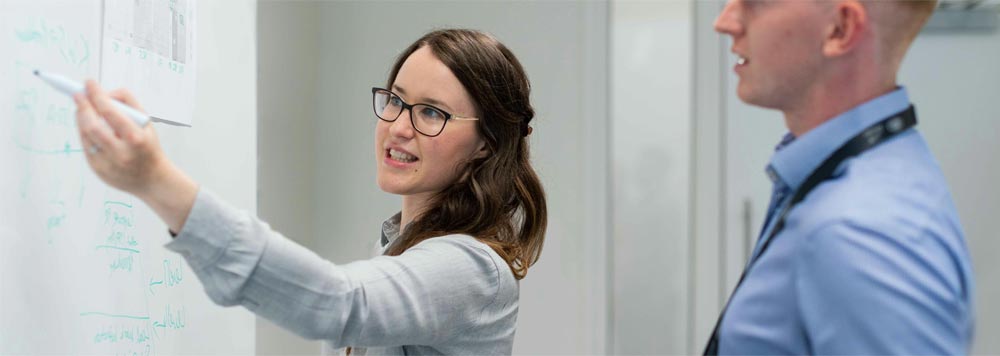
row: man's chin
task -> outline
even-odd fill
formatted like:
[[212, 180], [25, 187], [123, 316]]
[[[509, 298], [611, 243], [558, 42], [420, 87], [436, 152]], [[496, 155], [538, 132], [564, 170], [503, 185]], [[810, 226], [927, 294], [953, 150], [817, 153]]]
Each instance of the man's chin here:
[[778, 100], [774, 100], [773, 95], [767, 95], [767, 93], [761, 93], [746, 86], [741, 83], [737, 90], [737, 97], [743, 102], [750, 105], [770, 109], [780, 110], [781, 109], [778, 104]]

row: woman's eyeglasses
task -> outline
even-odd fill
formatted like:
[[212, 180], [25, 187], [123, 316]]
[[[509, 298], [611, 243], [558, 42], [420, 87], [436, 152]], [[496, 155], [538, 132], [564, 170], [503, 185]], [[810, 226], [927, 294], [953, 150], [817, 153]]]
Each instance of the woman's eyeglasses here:
[[428, 137], [434, 137], [440, 135], [449, 120], [462, 120], [469, 121], [480, 120], [477, 118], [469, 118], [456, 116], [438, 108], [428, 104], [409, 104], [405, 102], [397, 95], [386, 89], [377, 88], [372, 88], [373, 98], [373, 106], [376, 116], [380, 119], [387, 122], [394, 122], [401, 114], [405, 110], [410, 110], [411, 124], [416, 131]]

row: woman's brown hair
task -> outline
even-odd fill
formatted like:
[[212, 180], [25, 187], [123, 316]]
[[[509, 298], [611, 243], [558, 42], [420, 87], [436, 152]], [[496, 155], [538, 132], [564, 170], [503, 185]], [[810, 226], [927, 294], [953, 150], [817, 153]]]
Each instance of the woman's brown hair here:
[[481, 158], [475, 158], [460, 166], [461, 173], [457, 182], [435, 195], [425, 211], [406, 227], [398, 240], [386, 250], [386, 255], [399, 255], [409, 248], [427, 239], [448, 234], [468, 234], [488, 245], [506, 261], [517, 279], [525, 278], [529, 267], [539, 259], [547, 222], [545, 195], [538, 178], [530, 164], [527, 136], [531, 131], [529, 124], [535, 113], [529, 101], [530, 85], [524, 70], [512, 52], [492, 36], [475, 30], [450, 29], [430, 32], [409, 46], [397, 59], [389, 75], [387, 87], [391, 88], [405, 60], [418, 49], [426, 47], [451, 70], [471, 96], [477, 109], [478, 131], [486, 143], [487, 154]]

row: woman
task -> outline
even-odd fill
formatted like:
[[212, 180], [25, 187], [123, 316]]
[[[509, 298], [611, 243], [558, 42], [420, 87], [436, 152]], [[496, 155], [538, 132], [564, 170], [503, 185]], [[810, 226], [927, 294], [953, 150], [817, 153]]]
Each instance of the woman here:
[[89, 164], [106, 183], [140, 197], [178, 234], [166, 247], [183, 255], [205, 286], [210, 299], [221, 305], [241, 305], [307, 338], [327, 340], [333, 348], [352, 347], [353, 354], [511, 354], [518, 306], [519, 283], [540, 254], [546, 222], [545, 195], [528, 159], [527, 137], [534, 112], [529, 102], [530, 85], [519, 62], [505, 46], [489, 35], [470, 30], [442, 30], [427, 34], [404, 51], [393, 66], [386, 88], [372, 88], [376, 125], [375, 148], [378, 186], [384, 191], [403, 196], [402, 210], [384, 222], [378, 243], [381, 257], [337, 266], [276, 233], [248, 213], [234, 209], [191, 180], [164, 157], [152, 127], [137, 127], [110, 106], [110, 95], [138, 108], [138, 103], [124, 90], [106, 95], [94, 81], [88, 82], [86, 96], [76, 96], [78, 124]]

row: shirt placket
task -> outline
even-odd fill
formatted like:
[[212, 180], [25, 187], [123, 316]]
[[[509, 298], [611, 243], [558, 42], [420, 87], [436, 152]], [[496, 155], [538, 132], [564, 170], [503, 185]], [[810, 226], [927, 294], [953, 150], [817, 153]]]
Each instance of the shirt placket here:
[[766, 234], [770, 231], [774, 218], [784, 205], [790, 191], [788, 187], [780, 178], [772, 167], [767, 167], [767, 173], [772, 182], [772, 192], [768, 209], [764, 222], [761, 227], [752, 255], [748, 260], [748, 264], [754, 260], [759, 253], [760, 248], [767, 238]]

